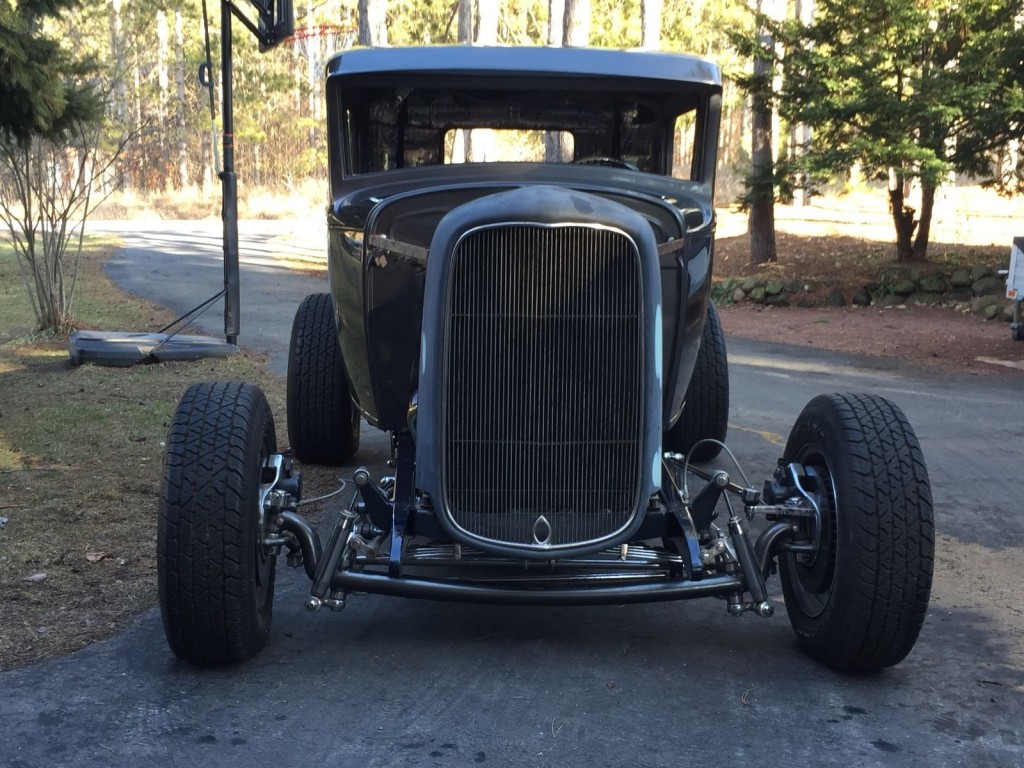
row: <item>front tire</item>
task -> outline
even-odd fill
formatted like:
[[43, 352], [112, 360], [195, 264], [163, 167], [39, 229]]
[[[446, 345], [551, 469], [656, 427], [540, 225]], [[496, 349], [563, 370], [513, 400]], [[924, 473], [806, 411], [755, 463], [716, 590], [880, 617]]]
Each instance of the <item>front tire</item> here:
[[276, 558], [264, 545], [265, 532], [261, 526], [260, 493], [264, 462], [277, 449], [273, 417], [263, 393], [254, 385], [220, 382], [195, 384], [182, 397], [169, 428], [160, 498], [157, 549], [158, 585], [161, 616], [168, 643], [176, 656], [198, 664], [218, 664], [242, 661], [256, 654], [264, 646], [271, 627]]
[[345, 464], [358, 450], [360, 435], [360, 420], [359, 413], [352, 400], [336, 329], [333, 304], [329, 294], [311, 294], [301, 302], [294, 319], [290, 347], [286, 395], [289, 442], [294, 455], [304, 463], [337, 466]]
[[785, 460], [816, 469], [823, 482], [821, 526], [814, 538], [819, 542], [816, 553], [810, 557], [787, 553], [780, 555], [781, 580], [790, 621], [805, 651], [831, 668], [843, 671], [867, 671], [898, 664], [910, 652], [922, 627], [930, 596], [934, 558], [933, 509], [928, 475], [917, 437], [901, 410], [884, 398], [868, 395], [833, 394], [815, 397], [796, 420], [785, 450]]
[[697, 443], [706, 439], [724, 442], [728, 426], [729, 404], [729, 377], [725, 338], [715, 307], [709, 303], [700, 346], [693, 371], [685, 396], [683, 410], [675, 426], [664, 435], [665, 450], [686, 453], [696, 446], [691, 455], [692, 460], [699, 462], [709, 461], [718, 456], [722, 446], [714, 442]]

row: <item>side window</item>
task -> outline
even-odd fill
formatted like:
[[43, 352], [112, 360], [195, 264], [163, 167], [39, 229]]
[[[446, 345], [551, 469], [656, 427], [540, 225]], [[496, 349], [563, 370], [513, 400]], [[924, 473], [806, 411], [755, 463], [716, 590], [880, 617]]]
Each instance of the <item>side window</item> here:
[[690, 180], [692, 176], [696, 136], [696, 110], [677, 116], [674, 127], [672, 147], [672, 176], [676, 178]]

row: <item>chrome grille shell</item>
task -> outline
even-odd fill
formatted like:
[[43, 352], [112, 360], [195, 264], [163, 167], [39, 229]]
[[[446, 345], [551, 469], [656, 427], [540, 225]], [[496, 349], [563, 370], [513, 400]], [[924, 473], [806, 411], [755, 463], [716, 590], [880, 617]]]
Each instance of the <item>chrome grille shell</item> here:
[[470, 229], [457, 240], [448, 268], [442, 351], [441, 480], [443, 514], [463, 538], [483, 545], [498, 544], [556, 554], [567, 548], [603, 545], [630, 526], [643, 504], [643, 433], [645, 422], [645, 321], [644, 284], [639, 247], [626, 232], [602, 224], [501, 223]]

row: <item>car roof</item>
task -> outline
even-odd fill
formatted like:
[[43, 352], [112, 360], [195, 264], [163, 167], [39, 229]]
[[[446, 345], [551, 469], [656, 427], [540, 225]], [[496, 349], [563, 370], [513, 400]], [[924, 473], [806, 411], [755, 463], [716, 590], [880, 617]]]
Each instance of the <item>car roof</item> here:
[[354, 79], [364, 83], [369, 75], [385, 75], [392, 81], [395, 76], [509, 77], [526, 79], [561, 77], [573, 79], [642, 80], [652, 84], [689, 83], [721, 88], [721, 70], [713, 62], [697, 56], [647, 51], [585, 48], [528, 47], [491, 47], [462, 45], [383, 48], [359, 48], [344, 51], [332, 57], [327, 66], [327, 76], [333, 80]]

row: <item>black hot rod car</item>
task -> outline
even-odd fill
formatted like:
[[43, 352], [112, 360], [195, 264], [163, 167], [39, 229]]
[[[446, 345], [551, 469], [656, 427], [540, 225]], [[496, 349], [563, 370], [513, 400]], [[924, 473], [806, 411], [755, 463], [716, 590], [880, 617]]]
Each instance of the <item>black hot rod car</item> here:
[[[329, 293], [308, 296], [298, 308], [292, 333], [287, 392], [289, 455], [278, 452], [273, 416], [260, 390], [240, 383], [202, 383], [186, 391], [170, 426], [160, 502], [158, 545], [160, 606], [167, 639], [175, 654], [198, 663], [235, 662], [258, 652], [269, 634], [277, 556], [304, 567], [312, 584], [307, 607], [341, 608], [352, 592], [489, 603], [616, 604], [713, 596], [724, 599], [730, 614], [773, 615], [765, 581], [778, 570], [790, 620], [805, 650], [834, 669], [875, 669], [902, 661], [915, 642], [927, 609], [932, 574], [933, 530], [929, 482], [918, 441], [899, 408], [876, 395], [834, 394], [812, 399], [798, 418], [777, 466], [762, 487], [751, 486], [725, 446], [729, 392], [724, 338], [709, 296], [715, 229], [713, 199], [722, 97], [719, 69], [704, 59], [666, 54], [578, 49], [458, 48], [350, 50], [332, 59], [327, 74], [330, 176]], [[340, 465], [354, 459], [363, 422], [391, 434], [393, 477], [353, 470], [356, 492], [324, 541], [301, 514], [301, 480], [293, 461]]]

